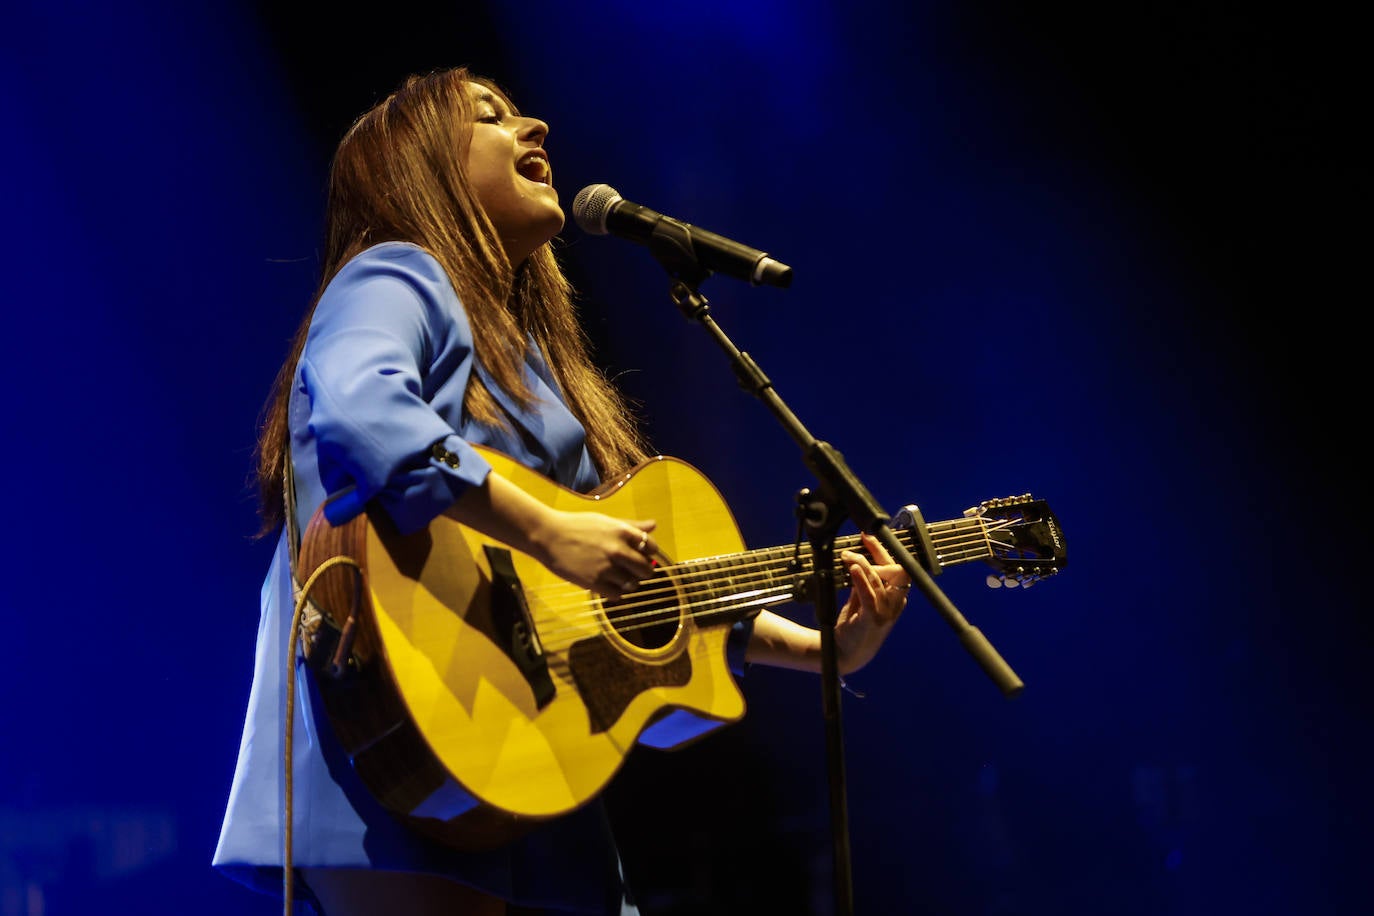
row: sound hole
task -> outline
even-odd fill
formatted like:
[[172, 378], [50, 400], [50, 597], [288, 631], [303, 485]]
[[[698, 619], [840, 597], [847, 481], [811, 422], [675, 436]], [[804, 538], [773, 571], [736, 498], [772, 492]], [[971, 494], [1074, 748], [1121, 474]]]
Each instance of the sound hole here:
[[671, 642], [679, 629], [682, 610], [672, 581], [662, 570], [657, 570], [651, 578], [642, 582], [639, 588], [620, 599], [604, 600], [603, 605], [608, 619], [618, 635], [633, 645], [645, 649], [662, 648]]

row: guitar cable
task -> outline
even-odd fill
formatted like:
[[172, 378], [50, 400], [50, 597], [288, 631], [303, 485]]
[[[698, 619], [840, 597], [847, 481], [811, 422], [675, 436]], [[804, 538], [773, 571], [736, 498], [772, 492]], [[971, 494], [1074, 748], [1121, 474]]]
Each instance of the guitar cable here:
[[322, 574], [335, 566], [345, 565], [353, 568], [361, 581], [361, 565], [351, 557], [340, 555], [324, 561], [298, 590], [290, 628], [287, 655], [287, 673], [283, 755], [284, 769], [283, 888], [284, 916], [292, 916], [294, 890], [293, 837], [294, 816], [293, 809], [293, 753], [296, 677], [296, 660], [303, 614], [311, 591]]
[[296, 664], [303, 614], [309, 600], [309, 594], [322, 574], [333, 566], [348, 565], [355, 569], [355, 605], [361, 605], [362, 568], [354, 558], [341, 555], [330, 558], [320, 564], [303, 585], [297, 585], [296, 566], [300, 551], [300, 534], [297, 521], [293, 459], [288, 446], [283, 457], [284, 532], [287, 540], [289, 575], [296, 595], [286, 654], [286, 685], [283, 758], [284, 774], [283, 871], [283, 892], [284, 916], [293, 916], [294, 892], [293, 832], [294, 828], [293, 790], [294, 774], [293, 748], [296, 687]]

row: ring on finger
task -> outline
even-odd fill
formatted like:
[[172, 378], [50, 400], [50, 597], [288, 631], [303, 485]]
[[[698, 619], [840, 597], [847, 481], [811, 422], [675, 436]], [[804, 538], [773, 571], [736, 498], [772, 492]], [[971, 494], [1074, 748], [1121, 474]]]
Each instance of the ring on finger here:
[[641, 538], [636, 548], [637, 552], [644, 553], [646, 548], [649, 535], [648, 531], [641, 531]]

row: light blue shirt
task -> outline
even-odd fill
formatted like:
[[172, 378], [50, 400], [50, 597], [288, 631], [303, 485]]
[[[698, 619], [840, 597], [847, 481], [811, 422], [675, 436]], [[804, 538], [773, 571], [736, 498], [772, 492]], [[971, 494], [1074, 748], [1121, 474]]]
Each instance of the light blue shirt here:
[[[514, 418], [518, 430], [498, 429], [465, 421], [461, 401], [475, 367], [472, 334], [465, 311], [437, 261], [415, 245], [391, 242], [372, 247], [351, 260], [328, 285], [316, 308], [290, 400], [290, 430], [299, 531], [329, 494], [343, 492], [324, 510], [333, 523], [346, 521], [375, 499], [403, 532], [421, 529], [491, 470], [472, 444], [494, 447], [568, 488], [584, 492], [600, 482], [585, 446], [585, 431], [564, 403], [552, 374], [534, 346], [526, 347], [526, 380], [537, 400], [532, 411], [522, 411], [493, 384], [487, 386]], [[293, 748], [293, 862], [298, 866], [351, 866], [434, 872], [458, 879], [512, 901], [601, 914], [636, 913], [624, 902], [618, 862], [599, 801], [541, 827], [524, 838], [491, 853], [458, 853], [404, 828], [372, 799], [330, 735], [323, 714], [317, 723], [308, 672], [300, 658], [295, 661], [296, 705]], [[281, 893], [284, 819], [283, 741], [288, 639], [294, 605], [285, 533], [263, 584], [255, 669], [238, 761], [213, 865], [267, 893]], [[431, 455], [436, 441], [458, 459], [455, 467]], [[743, 635], [731, 642], [742, 652]]]

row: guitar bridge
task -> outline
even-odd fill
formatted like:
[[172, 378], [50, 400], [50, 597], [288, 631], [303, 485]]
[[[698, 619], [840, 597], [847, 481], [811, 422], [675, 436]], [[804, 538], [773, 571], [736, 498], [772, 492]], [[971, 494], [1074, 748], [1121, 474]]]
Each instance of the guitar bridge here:
[[492, 574], [490, 607], [494, 629], [493, 635], [499, 647], [516, 666], [530, 687], [538, 708], [542, 709], [555, 699], [556, 688], [549, 673], [546, 657], [538, 637], [523, 589], [515, 570], [510, 551], [493, 545], [483, 545]]

